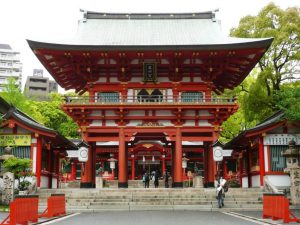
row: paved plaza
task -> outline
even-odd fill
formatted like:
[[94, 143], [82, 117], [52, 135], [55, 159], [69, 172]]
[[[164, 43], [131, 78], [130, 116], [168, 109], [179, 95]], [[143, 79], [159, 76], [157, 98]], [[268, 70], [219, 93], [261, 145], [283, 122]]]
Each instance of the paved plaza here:
[[[261, 212], [240, 212], [237, 214], [233, 213], [219, 212], [179, 211], [134, 211], [130, 212], [126, 211], [122, 211], [118, 212], [109, 212], [89, 213], [73, 214], [64, 218], [43, 223], [43, 224], [78, 225], [126, 225], [200, 225], [240, 225], [269, 224], [284, 224], [280, 221], [261, 220]], [[298, 211], [296, 213], [299, 217], [300, 212]], [[257, 220], [253, 220], [250, 218], [257, 218]]]

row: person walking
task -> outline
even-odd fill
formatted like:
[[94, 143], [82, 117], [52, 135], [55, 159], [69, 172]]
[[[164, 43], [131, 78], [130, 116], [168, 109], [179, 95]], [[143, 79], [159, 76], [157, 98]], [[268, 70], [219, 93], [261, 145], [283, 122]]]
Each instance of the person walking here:
[[155, 188], [158, 188], [159, 184], [159, 175], [157, 169], [154, 174], [154, 184]]
[[149, 188], [150, 177], [149, 176], [148, 172], [145, 172], [144, 177], [144, 182], [145, 188]]
[[168, 171], [165, 171], [164, 178], [165, 184], [165, 188], [169, 188], [169, 175]]
[[224, 207], [224, 191], [223, 184], [224, 186], [224, 181], [223, 179], [221, 184], [219, 176], [216, 175], [216, 178], [214, 184], [215, 184], [216, 192], [216, 198], [218, 202], [218, 207], [220, 208]]

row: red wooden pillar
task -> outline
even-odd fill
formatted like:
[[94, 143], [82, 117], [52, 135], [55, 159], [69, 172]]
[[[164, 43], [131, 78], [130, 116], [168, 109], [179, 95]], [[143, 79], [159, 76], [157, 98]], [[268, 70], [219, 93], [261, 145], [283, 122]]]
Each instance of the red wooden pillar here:
[[118, 187], [121, 188], [126, 188], [128, 187], [127, 172], [127, 160], [125, 144], [125, 139], [124, 128], [120, 128], [119, 135], [119, 153], [118, 157], [119, 173]]
[[166, 165], [165, 156], [162, 156], [161, 160], [162, 158], [162, 174], [164, 175], [166, 171]]
[[242, 188], [242, 184], [243, 172], [243, 156], [239, 158], [239, 172], [240, 176], [239, 177], [239, 181]]
[[227, 162], [225, 158], [224, 158], [222, 162], [222, 166], [223, 176], [224, 179], [227, 179], [227, 172], [228, 174], [227, 169], [227, 163], [225, 162]]
[[48, 173], [49, 174], [48, 177], [48, 188], [52, 188], [52, 162], [53, 158], [51, 149], [49, 149], [47, 153], [48, 153], [47, 167]]
[[55, 170], [57, 177], [57, 188], [59, 187], [60, 177], [60, 159], [59, 152], [58, 150], [54, 152], [55, 156]]
[[251, 174], [252, 160], [252, 153], [251, 149], [247, 149], [248, 165], [248, 172], [247, 170], [248, 178], [248, 187], [251, 188], [252, 186], [252, 178]]
[[263, 137], [260, 137], [259, 140], [259, 158], [260, 174], [260, 186], [263, 186], [264, 185], [264, 181], [263, 181], [265, 173], [264, 158], [264, 152]]
[[76, 180], [76, 169], [77, 163], [76, 162], [72, 162], [71, 165], [71, 180]]
[[40, 137], [37, 138], [36, 153], [36, 173], [37, 183], [37, 187], [40, 187], [41, 181], [41, 171], [42, 167], [41, 169], [42, 159], [42, 141]]
[[131, 171], [132, 172], [131, 177], [132, 180], [135, 180], [135, 157], [132, 157], [131, 160], [132, 160], [131, 163], [132, 168]]
[[174, 162], [174, 173], [173, 184], [172, 186], [176, 188], [177, 187], [183, 187], [182, 174], [182, 140], [181, 131], [179, 127], [177, 127], [176, 130], [176, 143], [174, 155], [175, 155]]

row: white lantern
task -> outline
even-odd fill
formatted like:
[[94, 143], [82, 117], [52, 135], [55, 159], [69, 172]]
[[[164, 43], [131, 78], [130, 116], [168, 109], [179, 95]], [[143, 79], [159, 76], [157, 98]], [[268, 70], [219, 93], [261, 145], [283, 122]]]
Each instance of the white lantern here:
[[187, 168], [187, 161], [182, 161], [182, 168], [185, 168], [183, 169]]
[[110, 161], [110, 169], [115, 169], [115, 161]]
[[84, 147], [80, 147], [78, 151], [78, 161], [83, 162], [87, 162], [88, 160], [88, 148]]
[[223, 148], [220, 146], [215, 146], [217, 147], [213, 147], [213, 157], [214, 161], [222, 161], [223, 159]]

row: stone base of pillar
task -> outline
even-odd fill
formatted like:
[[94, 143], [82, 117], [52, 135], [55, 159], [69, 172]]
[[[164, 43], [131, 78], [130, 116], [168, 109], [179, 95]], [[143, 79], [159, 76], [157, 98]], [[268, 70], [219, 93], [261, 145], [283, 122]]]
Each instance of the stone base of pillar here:
[[101, 177], [96, 177], [96, 189], [102, 189], [103, 187], [103, 178]]
[[118, 188], [128, 188], [128, 182], [118, 182]]
[[193, 187], [196, 188], [203, 188], [203, 177], [201, 176], [195, 176], [193, 179]]
[[172, 185], [173, 188], [183, 188], [183, 182], [173, 182]]
[[80, 184], [80, 188], [95, 188], [95, 184], [94, 184], [91, 182], [81, 182]]

